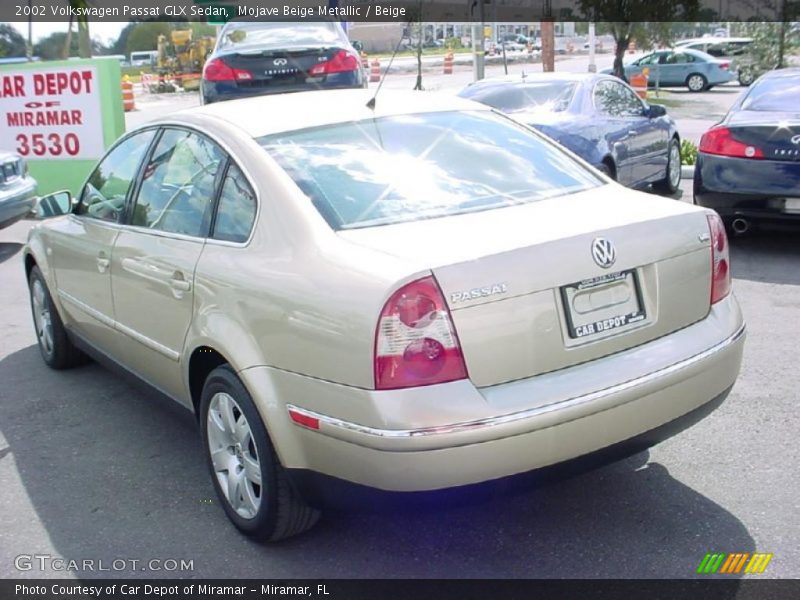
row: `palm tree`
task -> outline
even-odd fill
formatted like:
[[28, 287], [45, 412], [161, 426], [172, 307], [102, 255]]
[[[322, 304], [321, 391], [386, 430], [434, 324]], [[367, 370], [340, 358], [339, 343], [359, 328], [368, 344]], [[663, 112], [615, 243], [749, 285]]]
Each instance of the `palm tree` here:
[[[79, 41], [79, 57], [84, 58], [91, 58], [92, 53], [88, 19], [86, 15], [77, 17]], [[71, 45], [73, 16], [70, 15], [66, 39], [62, 57], [65, 59], [69, 57]], [[72, 9], [87, 9], [93, 2], [93, 0], [67, 0]]]

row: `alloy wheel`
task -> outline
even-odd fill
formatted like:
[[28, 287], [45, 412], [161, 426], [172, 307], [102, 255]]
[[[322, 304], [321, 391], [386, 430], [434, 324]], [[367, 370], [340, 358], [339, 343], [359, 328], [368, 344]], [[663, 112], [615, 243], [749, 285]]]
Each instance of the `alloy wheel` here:
[[679, 187], [681, 175], [681, 165], [680, 150], [676, 142], [670, 144], [669, 159], [668, 174], [670, 185], [671, 187], [675, 188]]
[[221, 490], [230, 506], [244, 519], [253, 519], [258, 512], [263, 495], [261, 466], [259, 456], [249, 423], [239, 405], [229, 393], [219, 392], [211, 398], [207, 419], [207, 430], [208, 446], [215, 476], [216, 476]]
[[704, 88], [705, 84], [703, 77], [699, 75], [691, 75], [687, 83], [690, 90], [696, 92], [700, 91]]
[[54, 342], [52, 318], [43, 284], [39, 279], [33, 281], [31, 293], [33, 308], [33, 313], [35, 328], [39, 344], [42, 350], [48, 356], [52, 356], [54, 349]]

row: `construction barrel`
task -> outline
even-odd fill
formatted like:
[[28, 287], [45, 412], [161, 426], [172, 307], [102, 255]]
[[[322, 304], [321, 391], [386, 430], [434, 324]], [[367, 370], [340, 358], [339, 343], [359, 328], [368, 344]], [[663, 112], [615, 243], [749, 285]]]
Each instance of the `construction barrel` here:
[[648, 76], [643, 73], [639, 73], [630, 76], [629, 82], [631, 86], [639, 97], [643, 99], [647, 99], [648, 80]]
[[134, 111], [135, 107], [133, 85], [128, 75], [125, 75], [122, 80], [121, 85], [124, 112]]
[[444, 58], [443, 74], [452, 74], [453, 70], [454, 56], [452, 52], [448, 52]]
[[371, 63], [370, 73], [369, 80], [371, 82], [379, 82], [381, 73], [380, 70], [380, 62], [378, 58], [375, 58]]

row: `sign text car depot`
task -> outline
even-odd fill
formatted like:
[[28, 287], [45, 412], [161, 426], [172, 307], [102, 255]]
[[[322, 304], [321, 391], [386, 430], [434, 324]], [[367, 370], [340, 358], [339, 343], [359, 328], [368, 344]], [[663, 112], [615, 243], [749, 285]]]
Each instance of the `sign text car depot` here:
[[0, 141], [0, 147], [14, 150], [23, 156], [31, 158], [94, 158], [102, 154], [104, 148], [100, 109], [99, 87], [97, 81], [97, 72], [94, 66], [83, 65], [74, 67], [62, 67], [50, 69], [9, 71], [0, 72]]

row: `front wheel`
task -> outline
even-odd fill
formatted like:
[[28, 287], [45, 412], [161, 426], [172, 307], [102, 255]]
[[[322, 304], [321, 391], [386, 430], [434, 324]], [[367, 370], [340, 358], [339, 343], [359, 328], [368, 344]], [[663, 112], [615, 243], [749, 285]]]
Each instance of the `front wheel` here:
[[226, 365], [217, 368], [210, 373], [203, 388], [200, 415], [203, 441], [213, 484], [228, 517], [238, 529], [246, 535], [260, 541], [275, 541], [296, 535], [312, 527], [319, 518], [319, 512], [305, 504], [292, 487], [278, 459], [260, 415], [247, 390], [231, 368]]
[[66, 330], [49, 293], [45, 280], [38, 266], [33, 266], [29, 276], [29, 290], [31, 307], [38, 346], [44, 362], [50, 367], [57, 370], [65, 369], [80, 365], [88, 361], [88, 357], [73, 345], [67, 334]]
[[671, 195], [676, 193], [679, 189], [681, 176], [681, 166], [680, 147], [677, 139], [673, 138], [670, 142], [668, 148], [668, 161], [664, 179], [658, 181], [653, 184], [653, 188]]
[[707, 86], [707, 79], [701, 74], [696, 73], [690, 75], [687, 77], [686, 84], [689, 91], [694, 92], [701, 92], [705, 90]]

